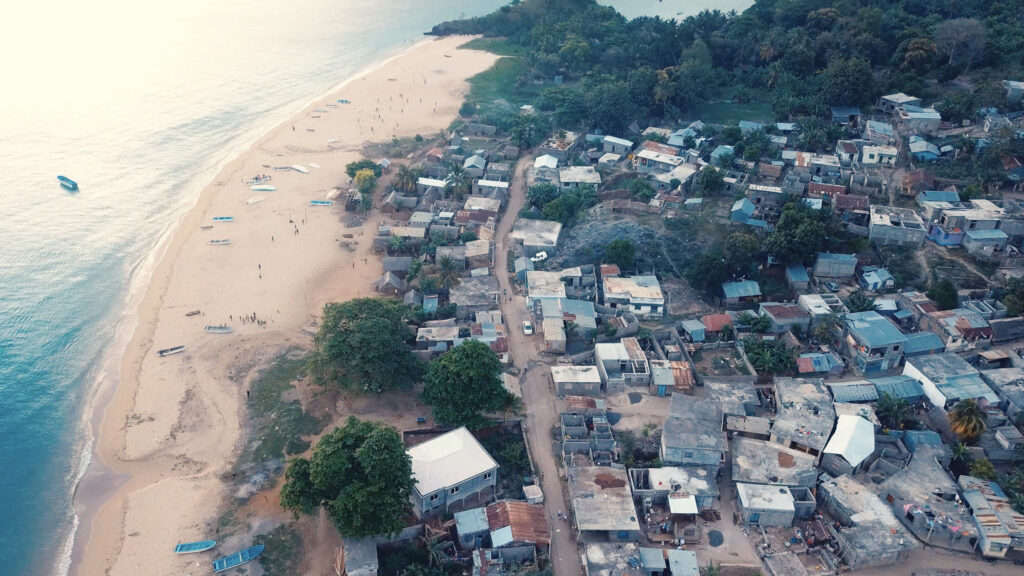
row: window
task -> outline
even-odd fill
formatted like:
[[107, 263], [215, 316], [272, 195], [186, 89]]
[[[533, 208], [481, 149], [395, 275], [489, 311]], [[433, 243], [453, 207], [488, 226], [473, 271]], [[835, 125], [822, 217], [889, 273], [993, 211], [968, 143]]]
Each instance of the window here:
[[492, 472], [488, 472], [484, 474], [484, 480], [486, 480], [490, 479], [493, 475], [493, 473]]
[[685, 452], [684, 455], [685, 458], [691, 458], [693, 457], [693, 453], [691, 452]]
[[452, 487], [449, 491], [450, 494], [454, 495], [458, 493], [459, 491], [459, 486], [454, 486], [456, 487]]
[[893, 346], [893, 352], [898, 352], [900, 350], [900, 346], [898, 345]]
[[435, 493], [429, 497], [429, 501], [432, 502], [436, 501], [439, 497], [439, 493]]

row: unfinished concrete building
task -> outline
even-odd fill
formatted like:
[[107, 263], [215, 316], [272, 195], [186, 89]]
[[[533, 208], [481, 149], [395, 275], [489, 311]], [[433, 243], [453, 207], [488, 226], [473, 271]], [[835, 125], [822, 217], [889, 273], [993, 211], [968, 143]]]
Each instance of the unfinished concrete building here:
[[606, 467], [570, 467], [566, 469], [569, 491], [574, 513], [573, 517], [577, 530], [584, 541], [597, 541], [634, 542], [640, 537], [640, 528], [632, 498], [628, 485], [628, 479], [626, 470]]
[[612, 464], [615, 444], [611, 428], [604, 414], [596, 414], [588, 415], [569, 413], [562, 413], [560, 417], [561, 431], [561, 438], [563, 450], [563, 465], [568, 466], [588, 466], [592, 465], [607, 466]]
[[778, 412], [771, 434], [771, 441], [818, 457], [826, 445], [835, 423], [835, 413], [832, 404], [832, 398], [821, 379], [787, 378], [776, 378], [775, 383]]

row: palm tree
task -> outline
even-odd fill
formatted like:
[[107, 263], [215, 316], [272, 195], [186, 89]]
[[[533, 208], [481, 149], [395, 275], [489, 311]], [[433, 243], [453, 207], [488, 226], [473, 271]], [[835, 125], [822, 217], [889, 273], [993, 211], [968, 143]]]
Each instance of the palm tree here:
[[404, 164], [400, 164], [392, 181], [395, 189], [404, 192], [410, 192], [415, 190], [417, 177], [414, 171]]
[[967, 472], [970, 464], [969, 452], [967, 446], [961, 442], [952, 443], [951, 450], [951, 455], [950, 470], [957, 477]]
[[967, 399], [960, 402], [954, 407], [953, 411], [948, 414], [948, 418], [952, 431], [958, 435], [965, 443], [971, 443], [981, 436], [985, 428], [985, 420], [984, 415], [975, 400], [971, 399]]
[[847, 307], [851, 313], [870, 311], [874, 310], [875, 304], [875, 298], [866, 294], [860, 290], [857, 290], [849, 296]]
[[524, 410], [525, 406], [521, 398], [509, 392], [503, 402], [504, 423], [507, 425], [509, 419], [512, 415], [521, 413]]
[[463, 200], [470, 190], [470, 182], [461, 165], [453, 163], [450, 168], [449, 174], [445, 181], [446, 183], [446, 189], [450, 191], [453, 197], [457, 200]]
[[445, 288], [449, 288], [454, 285], [459, 283], [459, 272], [454, 259], [450, 256], [446, 255], [437, 260], [439, 283]]
[[392, 236], [390, 242], [390, 246], [392, 253], [397, 254], [404, 252], [406, 248], [406, 242], [405, 237], [399, 236]]
[[446, 545], [441, 539], [441, 535], [435, 535], [427, 537], [423, 535], [422, 539], [426, 550], [428, 554], [428, 565], [432, 566], [436, 565], [441, 566], [447, 558], [445, 551]]
[[905, 416], [909, 407], [907, 403], [904, 399], [893, 396], [888, 393], [883, 393], [876, 404], [876, 412], [882, 422], [890, 429], [902, 429]]

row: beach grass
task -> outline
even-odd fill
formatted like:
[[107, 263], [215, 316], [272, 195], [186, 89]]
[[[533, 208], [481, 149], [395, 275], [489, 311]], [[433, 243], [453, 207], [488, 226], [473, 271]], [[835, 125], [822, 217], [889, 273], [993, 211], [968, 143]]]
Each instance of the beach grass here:
[[487, 51], [500, 56], [524, 56], [528, 52], [522, 47], [514, 45], [503, 38], [494, 38], [480, 37], [472, 40], [460, 46], [459, 49], [466, 49]]
[[503, 57], [495, 62], [491, 68], [474, 76], [469, 79], [470, 90], [466, 100], [471, 103], [479, 105], [502, 101], [518, 104], [533, 101], [539, 93], [539, 87], [535, 86], [528, 81], [529, 75], [529, 68], [526, 60], [518, 57]]
[[259, 372], [253, 380], [249, 390], [248, 405], [252, 419], [252, 433], [250, 437], [258, 440], [246, 452], [240, 464], [257, 463], [280, 459], [287, 455], [302, 453], [309, 448], [309, 442], [303, 438], [319, 433], [325, 424], [323, 420], [313, 416], [304, 410], [295, 393], [294, 381], [305, 373], [306, 357], [290, 350], [283, 354], [272, 364]]
[[736, 123], [741, 120], [768, 122], [772, 121], [773, 115], [771, 104], [767, 102], [704, 102], [696, 105], [692, 112], [693, 117], [700, 119], [706, 123], [717, 124], [725, 124]]

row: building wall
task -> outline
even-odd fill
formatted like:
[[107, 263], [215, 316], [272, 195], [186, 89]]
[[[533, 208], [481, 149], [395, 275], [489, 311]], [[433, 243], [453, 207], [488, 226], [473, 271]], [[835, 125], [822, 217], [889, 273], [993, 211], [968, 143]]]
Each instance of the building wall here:
[[741, 521], [746, 524], [762, 526], [780, 526], [785, 527], [792, 526], [794, 518], [794, 511], [788, 511], [774, 510], [751, 508], [746, 508], [740, 505], [739, 510]]
[[915, 229], [899, 227], [871, 224], [869, 227], [869, 240], [881, 244], [897, 244], [920, 245], [923, 243], [926, 236], [926, 231], [923, 227]]
[[600, 396], [601, 392], [601, 383], [561, 382], [557, 382], [555, 385], [558, 395], [562, 396], [571, 395]]
[[722, 452], [689, 447], [685, 448], [675, 448], [666, 446], [666, 442], [663, 434], [661, 445], [661, 458], [664, 465], [688, 465], [721, 466], [724, 455]]
[[[496, 485], [497, 467], [489, 471], [458, 484], [421, 497], [414, 489], [413, 495], [410, 497], [416, 513], [419, 517], [429, 516], [446, 512], [450, 506], [471, 497], [489, 488], [493, 490]], [[458, 492], [454, 494], [450, 493], [453, 488], [458, 488]], [[436, 499], [430, 499], [436, 495]]]

